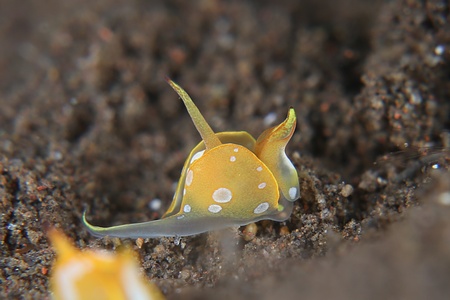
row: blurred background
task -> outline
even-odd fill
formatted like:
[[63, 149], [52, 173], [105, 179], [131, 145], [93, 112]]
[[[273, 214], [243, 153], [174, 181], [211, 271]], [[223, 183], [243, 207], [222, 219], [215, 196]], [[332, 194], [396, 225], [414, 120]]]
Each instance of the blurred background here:
[[[448, 2], [433, 0], [363, 1], [359, 0], [250, 1], [31, 1], [1, 0], [0, 5], [0, 171], [1, 218], [0, 298], [47, 298], [48, 274], [54, 255], [45, 238], [45, 228], [55, 225], [76, 241], [78, 247], [118, 248], [122, 242], [138, 250], [144, 271], [169, 298], [228, 298], [243, 299], [284, 297], [323, 298], [445, 299], [450, 292], [447, 283], [450, 277], [450, 248], [448, 150], [450, 119], [449, 47], [450, 35]], [[170, 239], [147, 240], [140, 248], [132, 241], [96, 240], [81, 228], [80, 216], [87, 206], [95, 224], [108, 225], [158, 219], [169, 205], [185, 158], [200, 139], [180, 100], [163, 79], [166, 75], [179, 83], [189, 93], [215, 131], [245, 130], [255, 136], [284, 118], [289, 106], [296, 108], [298, 128], [287, 150], [299, 171], [302, 193], [290, 221], [280, 224], [260, 223], [254, 239], [235, 238], [229, 249], [207, 234], [185, 239], [179, 247]]]

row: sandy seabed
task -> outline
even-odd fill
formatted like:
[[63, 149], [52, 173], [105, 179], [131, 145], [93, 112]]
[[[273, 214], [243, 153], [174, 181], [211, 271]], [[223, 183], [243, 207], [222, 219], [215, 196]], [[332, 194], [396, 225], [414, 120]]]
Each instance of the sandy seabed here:
[[[450, 184], [448, 149], [450, 121], [450, 9], [447, 1], [360, 1], [356, 0], [290, 1], [48, 1], [2, 1], [0, 5], [0, 222], [0, 298], [49, 299], [48, 281], [55, 256], [44, 231], [52, 225], [71, 237], [79, 248], [117, 249], [127, 244], [138, 252], [145, 273], [169, 299], [295, 299], [448, 299], [450, 292]], [[203, 234], [183, 239], [178, 244], [171, 238], [148, 239], [139, 249], [134, 240], [96, 239], [85, 231], [80, 221], [83, 210], [89, 206], [89, 218], [94, 224], [109, 225], [158, 219], [170, 203], [185, 157], [200, 139], [180, 100], [163, 79], [167, 74], [187, 90], [215, 131], [246, 130], [255, 136], [284, 117], [290, 105], [297, 111], [298, 128], [286, 151], [298, 168], [302, 197], [295, 204], [293, 215], [286, 223], [258, 222], [256, 238], [248, 238], [242, 229], [225, 235]], [[162, 199], [162, 208], [154, 210], [148, 204], [154, 199]]]

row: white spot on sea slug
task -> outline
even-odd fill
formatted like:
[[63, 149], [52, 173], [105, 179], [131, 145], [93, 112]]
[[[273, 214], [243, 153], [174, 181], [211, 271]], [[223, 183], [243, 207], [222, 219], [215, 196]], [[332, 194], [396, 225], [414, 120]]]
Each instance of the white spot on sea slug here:
[[186, 193], [186, 189], [183, 189], [183, 197]]
[[212, 204], [214, 205], [210, 205], [208, 208], [208, 211], [212, 213], [217, 213], [221, 211], [222, 209], [223, 208], [219, 205]]
[[261, 182], [258, 186], [259, 189], [262, 189], [266, 187], [266, 183], [264, 181], [262, 184]]
[[289, 195], [291, 199], [295, 199], [297, 194], [297, 188], [295, 187], [291, 187], [289, 190]]
[[231, 162], [235, 162], [236, 161], [236, 157], [235, 156], [231, 156], [230, 159]]
[[189, 213], [191, 210], [191, 206], [187, 204], [186, 204], [183, 209], [183, 210], [185, 213]]
[[152, 297], [149, 293], [147, 286], [144, 285], [140, 277], [139, 271], [132, 263], [127, 263], [123, 268], [120, 273], [121, 273], [121, 280], [122, 286], [126, 295], [126, 299], [148, 299]]
[[262, 170], [262, 167], [260, 166], [255, 169], [259, 172], [263, 171]]
[[193, 178], [193, 172], [194, 171], [190, 170], [187, 172], [186, 181], [186, 185], [189, 186], [191, 185]]
[[254, 213], [256, 214], [260, 214], [266, 211], [269, 207], [269, 203], [268, 202], [264, 202], [260, 204], [254, 209]]
[[203, 151], [200, 151], [194, 154], [192, 157], [190, 162], [191, 164], [196, 160], [203, 156], [203, 155], [205, 151], [206, 150], [201, 150]]
[[239, 150], [240, 149], [236, 148], [235, 147], [234, 152], [238, 152]]
[[183, 215], [180, 215], [176, 217], [179, 221], [180, 220], [184, 218], [185, 217], [184, 213]]
[[225, 188], [219, 188], [213, 192], [212, 197], [215, 202], [221, 203], [225, 203], [229, 202], [232, 198], [232, 193], [229, 189]]
[[91, 271], [94, 267], [91, 261], [83, 260], [82, 261], [76, 260], [72, 260], [67, 263], [54, 274], [58, 285], [65, 294], [71, 299], [70, 297], [77, 297], [77, 288], [75, 283], [87, 273]]

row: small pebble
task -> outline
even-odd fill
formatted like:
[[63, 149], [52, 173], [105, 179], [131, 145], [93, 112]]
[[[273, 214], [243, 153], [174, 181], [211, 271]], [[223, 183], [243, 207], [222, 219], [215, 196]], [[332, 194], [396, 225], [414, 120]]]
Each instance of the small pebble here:
[[435, 54], [440, 56], [441, 55], [444, 53], [445, 49], [446, 48], [442, 45], [439, 45], [435, 47]]
[[179, 277], [180, 279], [185, 280], [189, 279], [191, 277], [191, 273], [188, 269], [184, 269], [179, 272]]
[[257, 233], [258, 229], [257, 225], [255, 223], [251, 223], [251, 224], [246, 225], [243, 231], [243, 237], [246, 242], [250, 241], [254, 239]]
[[144, 239], [142, 238], [137, 238], [135, 242], [138, 248], [141, 249], [143, 245], [144, 241]]
[[282, 236], [289, 235], [290, 233], [290, 231], [288, 227], [286, 226], [282, 226], [280, 229], [280, 235]]
[[161, 199], [157, 198], [155, 198], [151, 200], [149, 204], [149, 208], [153, 211], [157, 211], [161, 208], [162, 204], [162, 203]]
[[354, 189], [353, 188], [350, 184], [348, 184], [344, 185], [344, 186], [340, 192], [340, 194], [344, 197], [348, 197], [352, 194]]
[[165, 247], [162, 245], [158, 245], [154, 247], [153, 252], [158, 255], [160, 255], [164, 253], [165, 251]]
[[273, 124], [276, 121], [277, 117], [276, 113], [275, 112], [271, 112], [267, 114], [264, 118], [264, 124], [265, 126], [269, 126]]
[[112, 239], [111, 237], [111, 240], [115, 248], [116, 248], [122, 245], [122, 241], [118, 238], [117, 237], [113, 237]]

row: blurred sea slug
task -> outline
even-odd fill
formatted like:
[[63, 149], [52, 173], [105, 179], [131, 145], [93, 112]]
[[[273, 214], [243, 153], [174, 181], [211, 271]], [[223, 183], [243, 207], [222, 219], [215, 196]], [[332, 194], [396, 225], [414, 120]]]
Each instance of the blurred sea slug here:
[[240, 226], [266, 219], [278, 221], [285, 221], [290, 217], [294, 201], [300, 197], [299, 183], [297, 171], [285, 153], [285, 148], [295, 130], [296, 118], [294, 109], [290, 108], [286, 118], [282, 123], [263, 132], [256, 141], [249, 133], [243, 131], [214, 133], [188, 94], [179, 86], [168, 78], [169, 83], [182, 99], [195, 126], [203, 139], [192, 151], [185, 162], [172, 203], [161, 219], [153, 221], [108, 227], [93, 226], [87, 222], [85, 214], [83, 216], [83, 222], [89, 232], [98, 237], [106, 236], [126, 238], [148, 238], [173, 236], [177, 237], [193, 235], [217, 229], [234, 226]]
[[104, 251], [88, 251], [82, 252], [75, 248], [63, 234], [55, 230], [49, 231], [49, 237], [54, 248], [57, 254], [57, 259], [51, 271], [50, 287], [52, 291], [53, 299], [60, 300], [94, 300], [103, 299], [126, 300], [137, 299], [160, 300], [165, 299], [157, 287], [140, 274], [138, 263], [130, 250], [117, 254]]

